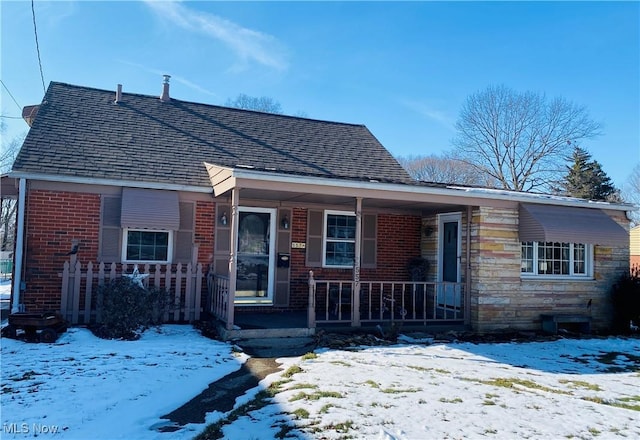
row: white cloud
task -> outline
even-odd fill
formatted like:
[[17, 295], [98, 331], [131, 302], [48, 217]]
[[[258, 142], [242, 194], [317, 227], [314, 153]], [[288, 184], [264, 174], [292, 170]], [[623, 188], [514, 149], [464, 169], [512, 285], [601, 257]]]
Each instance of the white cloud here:
[[120, 63], [128, 65], [142, 70], [153, 74], [160, 78], [164, 75], [167, 74], [171, 75], [171, 80], [182, 84], [200, 93], [219, 98], [218, 94], [207, 89], [189, 80], [178, 75], [174, 75], [171, 71], [167, 70], [163, 70], [151, 67], [148, 67], [140, 64], [125, 60], [118, 60]]
[[222, 42], [230, 48], [238, 57], [241, 63], [237, 68], [242, 68], [252, 61], [277, 70], [285, 70], [288, 66], [283, 48], [276, 38], [268, 34], [243, 27], [231, 21], [215, 15], [193, 10], [178, 2], [160, 2], [147, 0], [145, 3], [155, 12], [164, 19], [171, 21], [175, 25], [181, 27], [191, 32], [202, 34]]
[[402, 99], [401, 104], [406, 107], [422, 116], [435, 122], [451, 131], [455, 131], [455, 122], [451, 116], [444, 111], [437, 109], [430, 105], [424, 102]]

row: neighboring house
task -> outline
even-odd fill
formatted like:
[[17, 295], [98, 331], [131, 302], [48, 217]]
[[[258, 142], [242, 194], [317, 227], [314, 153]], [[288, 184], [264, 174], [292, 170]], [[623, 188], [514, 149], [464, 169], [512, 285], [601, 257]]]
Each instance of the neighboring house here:
[[633, 227], [630, 231], [630, 263], [632, 267], [637, 265], [640, 269], [640, 225]]
[[[212, 274], [207, 288], [189, 287], [197, 312], [183, 319], [196, 319], [204, 312], [216, 315], [231, 335], [235, 328], [295, 327], [312, 332], [316, 326], [345, 324], [355, 326], [391, 323], [464, 325], [478, 333], [509, 328], [535, 331], [541, 327], [541, 313], [570, 313], [590, 315], [596, 330], [610, 325], [609, 287], [619, 275], [629, 271], [628, 205], [590, 202], [584, 200], [414, 181], [365, 126], [263, 113], [181, 101], [170, 97], [167, 80], [159, 97], [108, 91], [51, 82], [41, 105], [24, 109], [32, 125], [5, 185], [14, 180], [19, 192], [19, 215], [13, 299], [14, 310], [59, 309], [71, 299], [61, 299], [63, 265], [73, 244], [81, 245], [70, 261], [84, 272], [88, 263], [115, 263], [112, 270], [130, 273], [135, 262], [161, 284], [165, 278], [153, 274], [168, 264], [171, 272], [179, 265], [201, 265]], [[74, 303], [89, 310], [95, 308], [75, 291]]]

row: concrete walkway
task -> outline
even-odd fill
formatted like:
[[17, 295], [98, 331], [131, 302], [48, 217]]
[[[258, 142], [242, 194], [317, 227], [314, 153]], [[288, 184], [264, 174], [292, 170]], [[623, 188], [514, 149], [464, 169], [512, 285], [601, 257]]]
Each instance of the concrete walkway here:
[[258, 386], [260, 381], [269, 375], [281, 370], [280, 364], [275, 360], [284, 357], [297, 357], [312, 351], [315, 347], [314, 339], [307, 337], [299, 338], [280, 338], [250, 339], [234, 341], [245, 353], [251, 356], [238, 370], [212, 383], [201, 393], [179, 408], [161, 417], [163, 419], [168, 419], [166, 423], [159, 424], [154, 428], [162, 432], [172, 432], [189, 423], [204, 423], [206, 414], [215, 411], [226, 413], [233, 409], [237, 398], [243, 395], [248, 391]]

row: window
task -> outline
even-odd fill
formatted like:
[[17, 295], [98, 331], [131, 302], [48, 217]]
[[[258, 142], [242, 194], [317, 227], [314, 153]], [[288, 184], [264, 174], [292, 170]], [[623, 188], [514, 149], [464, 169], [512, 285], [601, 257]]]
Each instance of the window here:
[[592, 250], [591, 246], [583, 244], [550, 242], [523, 242], [521, 245], [521, 274], [525, 276], [534, 275], [539, 276], [562, 277], [588, 277], [592, 266], [591, 261]]
[[124, 244], [123, 242], [123, 253], [122, 260], [130, 262], [147, 262], [168, 263], [172, 254], [173, 240], [173, 236], [172, 231], [159, 231], [153, 230], [131, 229], [125, 228], [123, 231]]
[[323, 246], [324, 250], [323, 255], [323, 266], [349, 268], [353, 267], [355, 258], [355, 242], [356, 218], [354, 214], [340, 211], [325, 211], [325, 218], [324, 220], [325, 230]]

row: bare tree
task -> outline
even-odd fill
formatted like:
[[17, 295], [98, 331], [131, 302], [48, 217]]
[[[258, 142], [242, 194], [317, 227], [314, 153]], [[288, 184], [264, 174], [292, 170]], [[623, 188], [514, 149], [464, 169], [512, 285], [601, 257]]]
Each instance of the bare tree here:
[[[15, 231], [15, 219], [17, 204], [15, 199], [5, 197], [0, 193], [0, 251], [12, 250], [13, 246]], [[21, 145], [24, 139], [25, 135], [23, 134], [6, 143], [4, 141], [0, 146], [0, 174], [4, 174], [10, 170]], [[2, 125], [2, 132], [6, 128]]]
[[590, 118], [585, 107], [576, 105], [561, 98], [547, 99], [545, 95], [531, 92], [519, 93], [503, 85], [489, 87], [468, 97], [461, 111], [456, 127], [458, 133], [454, 141], [456, 157], [495, 179], [502, 188], [519, 191], [548, 190], [552, 182], [558, 181], [564, 170], [563, 166], [573, 149], [573, 144], [579, 140], [600, 135], [601, 125]]
[[228, 99], [225, 104], [226, 106], [241, 109], [258, 111], [277, 114], [283, 114], [282, 108], [280, 103], [269, 97], [264, 96], [262, 97], [253, 97], [241, 93], [234, 99]]
[[[639, 207], [640, 207], [640, 162], [633, 169], [623, 186], [622, 193], [622, 199], [626, 202], [631, 203]], [[631, 219], [634, 226], [640, 225], [640, 211], [633, 211], [631, 214]]]
[[421, 156], [398, 157], [397, 160], [407, 171], [412, 177], [418, 180], [430, 182], [465, 185], [472, 186], [494, 186], [496, 180], [485, 174], [484, 174], [474, 167], [465, 162], [446, 155], [441, 156], [435, 155]]

